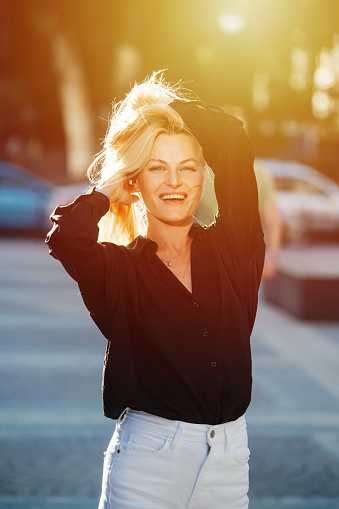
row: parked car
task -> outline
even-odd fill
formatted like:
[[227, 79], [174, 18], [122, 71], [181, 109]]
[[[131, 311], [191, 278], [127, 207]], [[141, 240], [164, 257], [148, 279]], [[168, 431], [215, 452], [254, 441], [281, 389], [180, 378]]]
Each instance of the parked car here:
[[46, 209], [49, 202], [53, 186], [51, 183], [28, 170], [18, 165], [7, 162], [0, 161], [0, 230], [24, 230], [45, 231], [45, 221]]
[[283, 237], [285, 241], [298, 241], [317, 234], [326, 235], [339, 234], [339, 186], [332, 180], [313, 168], [298, 162], [261, 158], [258, 159], [274, 179], [276, 191], [276, 204], [282, 220], [283, 228]]

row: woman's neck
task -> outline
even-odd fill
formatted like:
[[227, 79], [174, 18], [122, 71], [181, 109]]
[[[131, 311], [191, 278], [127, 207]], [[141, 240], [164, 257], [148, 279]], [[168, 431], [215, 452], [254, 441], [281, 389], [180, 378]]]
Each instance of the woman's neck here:
[[191, 224], [186, 226], [174, 226], [163, 224], [154, 226], [150, 224], [147, 231], [147, 238], [157, 243], [158, 247], [158, 252], [167, 253], [168, 257], [177, 253], [181, 251], [190, 240], [189, 233], [191, 228]]
[[157, 243], [158, 247], [157, 252], [157, 256], [187, 289], [192, 294], [191, 259], [190, 253], [192, 238], [188, 235], [192, 225], [190, 224], [183, 226], [173, 226], [159, 222], [149, 221], [149, 225], [147, 233], [147, 237]]

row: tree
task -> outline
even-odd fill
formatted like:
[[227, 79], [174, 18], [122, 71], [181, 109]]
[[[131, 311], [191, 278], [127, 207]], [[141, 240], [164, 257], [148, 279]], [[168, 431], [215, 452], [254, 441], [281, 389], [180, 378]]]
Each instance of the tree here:
[[56, 69], [59, 77], [59, 94], [66, 141], [67, 167], [68, 176], [73, 180], [78, 180], [83, 178], [86, 169], [93, 158], [95, 142], [94, 137], [93, 114], [90, 104], [90, 96], [86, 81], [85, 75], [75, 47], [66, 33], [61, 29], [59, 24], [55, 24], [54, 29], [51, 34], [50, 39], [54, 63]]
[[67, 174], [71, 180], [79, 180], [83, 178], [89, 165], [93, 159], [95, 148], [94, 118], [90, 97], [90, 92], [84, 68], [74, 34], [73, 17], [66, 4], [50, 1], [34, 0], [27, 5], [22, 2], [21, 6], [27, 9], [26, 13], [33, 26], [44, 38], [49, 46], [56, 77], [57, 77], [57, 86], [65, 138]]

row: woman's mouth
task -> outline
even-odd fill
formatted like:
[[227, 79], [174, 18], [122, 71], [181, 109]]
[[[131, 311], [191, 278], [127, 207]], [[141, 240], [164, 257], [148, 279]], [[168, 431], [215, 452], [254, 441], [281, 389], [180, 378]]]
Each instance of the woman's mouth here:
[[164, 194], [160, 195], [160, 199], [164, 201], [166, 201], [172, 203], [178, 202], [182, 202], [186, 199], [187, 195], [184, 193], [166, 193], [168, 194]]

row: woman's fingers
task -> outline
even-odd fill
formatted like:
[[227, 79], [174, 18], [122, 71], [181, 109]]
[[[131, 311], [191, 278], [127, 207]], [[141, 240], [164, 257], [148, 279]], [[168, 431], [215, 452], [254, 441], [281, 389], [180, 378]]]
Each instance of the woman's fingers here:
[[121, 201], [115, 202], [118, 203], [119, 203], [127, 205], [131, 205], [131, 204], [136, 202], [139, 201], [139, 196], [134, 194], [132, 194], [128, 191], [127, 190], [123, 196], [121, 196]]
[[110, 203], [117, 203], [126, 205], [130, 205], [140, 199], [137, 195], [131, 193], [135, 192], [133, 185], [126, 180], [120, 180], [120, 181], [100, 186], [108, 194], [110, 198]]

